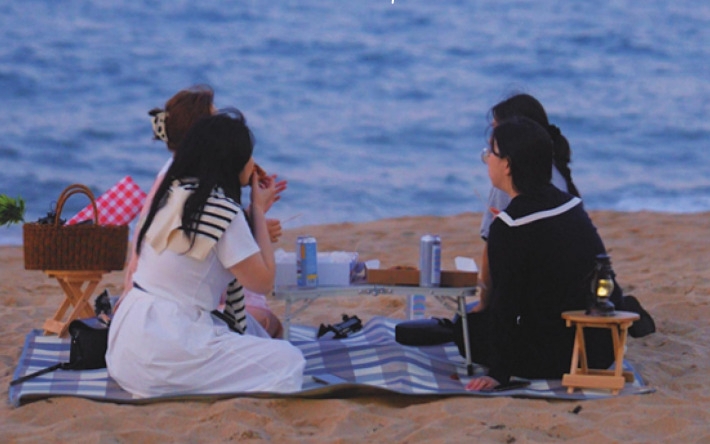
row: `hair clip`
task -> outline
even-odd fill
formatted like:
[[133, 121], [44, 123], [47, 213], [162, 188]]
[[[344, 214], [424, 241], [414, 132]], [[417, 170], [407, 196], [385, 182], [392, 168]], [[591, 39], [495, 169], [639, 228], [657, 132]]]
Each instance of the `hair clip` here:
[[163, 142], [168, 143], [167, 129], [166, 128], [165, 121], [168, 114], [166, 111], [160, 111], [155, 113], [151, 112], [152, 117], [151, 119], [153, 130], [154, 136], [158, 139], [162, 140]]

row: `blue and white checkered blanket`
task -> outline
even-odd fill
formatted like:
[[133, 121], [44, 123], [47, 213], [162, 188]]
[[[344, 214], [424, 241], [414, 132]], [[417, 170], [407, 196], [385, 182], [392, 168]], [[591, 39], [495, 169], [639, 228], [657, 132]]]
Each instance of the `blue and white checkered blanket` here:
[[[78, 371], [58, 370], [10, 387], [9, 396], [11, 403], [17, 406], [36, 400], [57, 396], [75, 396], [101, 401], [138, 404], [177, 399], [216, 399], [241, 396], [272, 397], [309, 397], [318, 398], [355, 396], [362, 393], [391, 392], [406, 395], [507, 396], [566, 399], [574, 400], [604, 398], [612, 396], [609, 391], [591, 390], [577, 390], [572, 394], [557, 380], [533, 380], [528, 387], [501, 392], [467, 392], [464, 387], [470, 378], [466, 373], [466, 366], [453, 343], [437, 346], [415, 347], [399, 345], [394, 338], [394, 327], [400, 320], [376, 317], [368, 322], [362, 330], [345, 339], [316, 340], [316, 328], [303, 326], [292, 326], [291, 341], [302, 351], [307, 361], [302, 391], [287, 395], [272, 393], [232, 393], [135, 399], [107, 375], [106, 369]], [[20, 377], [56, 363], [69, 361], [69, 340], [50, 336], [43, 336], [41, 330], [34, 330], [28, 335], [14, 378]], [[640, 375], [626, 362], [625, 369], [634, 372], [635, 382], [626, 384], [620, 395], [649, 393], [655, 391], [644, 384]], [[483, 368], [475, 366], [476, 375], [482, 374]]]

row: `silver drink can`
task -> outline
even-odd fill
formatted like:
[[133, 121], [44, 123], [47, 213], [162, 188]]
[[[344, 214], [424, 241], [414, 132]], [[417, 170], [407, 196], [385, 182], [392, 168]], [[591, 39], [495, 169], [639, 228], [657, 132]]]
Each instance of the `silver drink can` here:
[[420, 246], [420, 287], [438, 287], [440, 284], [441, 268], [441, 238], [437, 235], [427, 234], [421, 237]]
[[297, 282], [299, 287], [318, 287], [317, 257], [317, 243], [315, 238], [311, 236], [299, 236], [296, 243], [297, 273]]

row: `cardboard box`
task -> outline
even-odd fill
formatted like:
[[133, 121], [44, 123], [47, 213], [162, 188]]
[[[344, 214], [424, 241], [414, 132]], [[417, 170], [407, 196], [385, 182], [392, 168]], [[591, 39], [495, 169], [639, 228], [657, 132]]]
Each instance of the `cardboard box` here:
[[[415, 286], [419, 286], [419, 270], [399, 269], [367, 269], [367, 284]], [[450, 270], [444, 270], [441, 274], [441, 287], [471, 287], [477, 285], [477, 273], [473, 272]]]
[[419, 286], [419, 270], [401, 269], [367, 269], [367, 283], [370, 284], [392, 285]]
[[477, 285], [478, 272], [474, 272], [454, 270], [446, 270], [441, 272], [441, 287], [472, 287]]
[[[351, 279], [351, 271], [357, 261], [357, 253], [353, 252], [318, 252], [318, 268], [317, 266], [319, 286], [345, 286], [350, 285]], [[296, 263], [295, 253], [279, 251], [275, 253], [276, 263], [275, 286], [297, 286]]]

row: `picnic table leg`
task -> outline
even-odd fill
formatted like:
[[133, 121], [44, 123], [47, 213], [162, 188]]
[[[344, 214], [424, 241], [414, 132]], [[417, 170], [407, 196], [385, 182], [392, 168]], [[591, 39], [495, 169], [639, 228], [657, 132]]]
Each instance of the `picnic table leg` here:
[[[569, 375], [576, 375], [579, 371], [579, 366], [580, 340], [580, 335], [583, 334], [579, 325], [577, 325], [575, 329], [575, 335], [574, 340], [572, 357]], [[571, 394], [574, 392], [575, 388], [574, 386], [569, 386], [566, 393]], [[570, 321], [567, 321], [567, 326], [570, 327]]]
[[48, 327], [51, 320], [55, 328], [45, 329], [44, 335], [47, 335], [53, 333], [59, 334], [59, 331], [53, 331], [58, 328], [62, 328], [59, 325], [64, 317], [66, 312], [72, 305], [72, 301], [69, 295], [70, 290], [62, 280], [59, 280], [59, 283], [65, 293], [63, 301], [55, 313], [52, 318], [48, 318], [44, 325]]
[[57, 335], [62, 338], [67, 332], [71, 321], [83, 317], [91, 317], [95, 314], [88, 301], [88, 300], [100, 282], [96, 280], [91, 280], [82, 291], [82, 282], [71, 282], [70, 287], [75, 299], [73, 310], [70, 313], [68, 320]]
[[284, 331], [283, 336], [284, 340], [290, 340], [290, 324], [291, 320], [292, 304], [291, 299], [287, 297], [286, 300], [286, 304], [284, 318]]
[[[94, 312], [89, 302], [89, 299], [100, 282], [105, 271], [44, 271], [48, 276], [55, 278], [58, 282], [64, 293], [64, 299], [59, 308], [53, 317], [46, 320], [43, 326], [46, 334], [54, 333], [61, 337], [65, 336], [70, 322], [81, 317], [90, 317], [94, 316]], [[73, 307], [68, 316], [67, 320], [63, 321], [65, 314], [70, 307]]]
[[[624, 350], [626, 339], [626, 328], [623, 326], [615, 326], [612, 329], [612, 335], [615, 359], [615, 367], [614, 376], [619, 377], [623, 377], [623, 360]], [[619, 393], [619, 389], [614, 389], [611, 393], [615, 395]]]
[[590, 327], [590, 325], [579, 323], [577, 325], [577, 333], [576, 337], [579, 343], [579, 364], [581, 369], [581, 373], [585, 374], [589, 373], [588, 363], [586, 351], [586, 344], [584, 336], [584, 327]]
[[468, 321], [466, 307], [466, 301], [465, 296], [458, 296], [458, 302], [459, 314], [462, 320], [463, 334], [464, 345], [467, 371], [468, 376], [473, 376], [473, 367], [471, 354], [470, 347], [470, 340], [468, 332]]
[[94, 311], [89, 302], [91, 296], [99, 284], [99, 280], [93, 279], [87, 282], [66, 280], [66, 282], [62, 281], [62, 285], [72, 298], [72, 304], [74, 308], [71, 316], [77, 316], [90, 317], [94, 316]]

